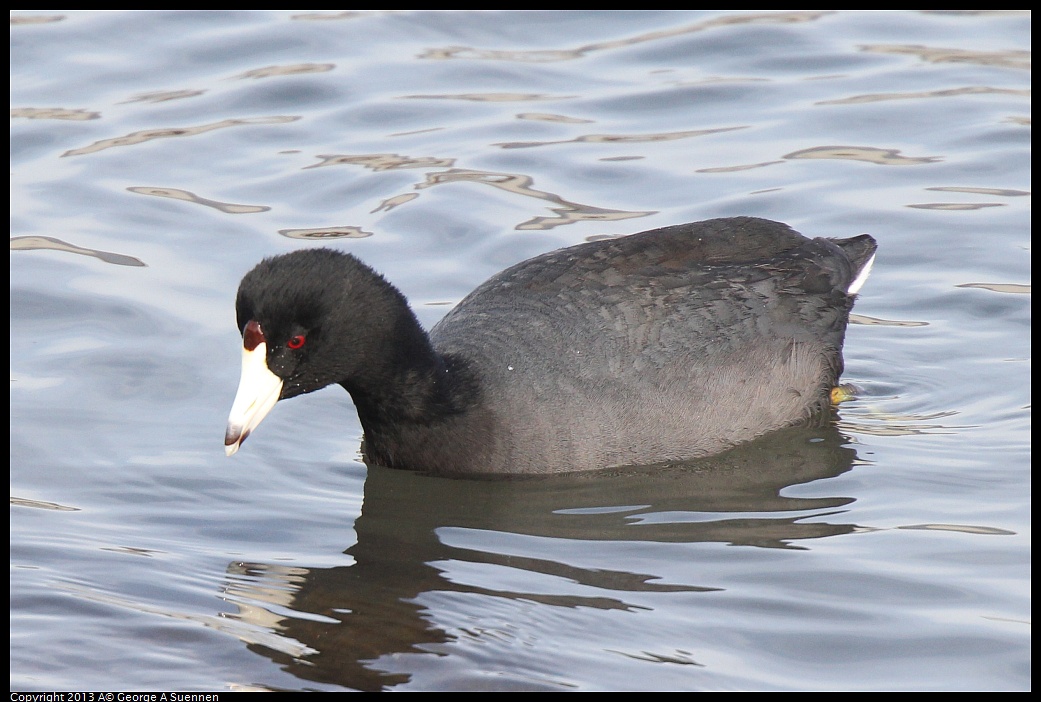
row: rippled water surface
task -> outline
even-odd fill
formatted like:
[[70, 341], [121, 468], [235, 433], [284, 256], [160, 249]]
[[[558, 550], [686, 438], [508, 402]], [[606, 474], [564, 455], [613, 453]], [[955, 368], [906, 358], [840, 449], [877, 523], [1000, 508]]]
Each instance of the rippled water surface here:
[[[245, 12], [29, 12], [11, 16], [11, 689], [778, 690], [1026, 690], [1030, 688], [1030, 15], [1021, 11], [875, 12]], [[482, 280], [507, 265], [561, 246], [683, 222], [741, 213], [781, 220], [814, 237], [872, 233], [881, 248], [846, 341], [846, 380], [862, 389], [832, 428], [783, 432], [698, 465], [524, 481], [452, 480], [364, 466], [357, 457], [361, 430], [349, 396], [338, 387], [280, 404], [235, 458], [225, 458], [221, 438], [240, 369], [232, 299], [240, 276], [266, 255], [322, 244], [352, 252], [397, 283], [428, 327]]]

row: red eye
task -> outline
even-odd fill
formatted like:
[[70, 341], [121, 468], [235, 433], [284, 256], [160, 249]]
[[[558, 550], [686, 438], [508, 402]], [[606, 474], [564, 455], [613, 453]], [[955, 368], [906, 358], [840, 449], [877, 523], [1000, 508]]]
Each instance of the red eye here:
[[295, 350], [302, 348], [305, 344], [306, 338], [304, 335], [295, 335], [288, 340], [287, 343], [288, 348]]

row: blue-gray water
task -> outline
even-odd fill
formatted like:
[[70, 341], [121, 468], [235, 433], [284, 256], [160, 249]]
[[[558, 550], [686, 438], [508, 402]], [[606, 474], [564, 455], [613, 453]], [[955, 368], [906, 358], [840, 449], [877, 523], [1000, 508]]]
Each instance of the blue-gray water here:
[[[1024, 11], [760, 12], [197, 12], [30, 12], [11, 15], [11, 689], [1026, 690], [1030, 688], [1030, 15]], [[698, 466], [518, 482], [442, 479], [364, 466], [358, 459], [360, 428], [348, 395], [337, 387], [280, 404], [232, 460], [223, 455], [222, 436], [240, 370], [232, 299], [240, 276], [265, 255], [324, 244], [352, 252], [398, 284], [428, 327], [488, 275], [535, 254], [596, 237], [739, 213], [783, 220], [810, 236], [874, 235], [881, 248], [846, 341], [846, 380], [862, 388], [833, 429], [785, 432]]]

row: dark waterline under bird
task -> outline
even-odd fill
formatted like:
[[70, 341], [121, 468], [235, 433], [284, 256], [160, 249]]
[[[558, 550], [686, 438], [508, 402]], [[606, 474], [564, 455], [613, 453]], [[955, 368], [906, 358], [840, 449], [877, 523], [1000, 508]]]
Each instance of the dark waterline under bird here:
[[[733, 217], [673, 226], [552, 251], [507, 268], [478, 287], [426, 333], [397, 289], [353, 255], [320, 247], [265, 259], [243, 278], [236, 299], [237, 322], [243, 338], [243, 368], [225, 439], [226, 453], [233, 454], [278, 401], [338, 383], [351, 394], [364, 432], [362, 451], [366, 463], [447, 474], [512, 474], [557, 473], [685, 460], [718, 453], [777, 429], [829, 416], [832, 391], [843, 369], [842, 348], [850, 311], [874, 259], [875, 240], [866, 234], [847, 239], [806, 238], [783, 223], [749, 217]], [[300, 441], [308, 441], [308, 427], [300, 427]]]

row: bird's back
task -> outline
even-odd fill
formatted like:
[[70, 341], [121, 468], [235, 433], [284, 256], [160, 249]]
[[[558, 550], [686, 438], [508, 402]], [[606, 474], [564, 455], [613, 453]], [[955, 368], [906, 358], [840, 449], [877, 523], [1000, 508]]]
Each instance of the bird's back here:
[[470, 417], [480, 421], [486, 444], [479, 458], [485, 472], [559, 472], [565, 465], [577, 470], [687, 458], [713, 453], [772, 430], [802, 421], [826, 409], [828, 392], [842, 370], [841, 346], [853, 298], [846, 291], [874, 251], [874, 242], [867, 236], [841, 241], [806, 238], [782, 224], [754, 218], [731, 218], [677, 226], [567, 248], [530, 259], [498, 274], [471, 293], [430, 332], [434, 347], [476, 377], [480, 393]]

